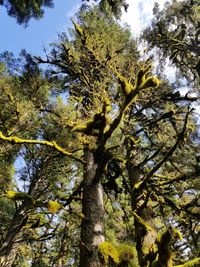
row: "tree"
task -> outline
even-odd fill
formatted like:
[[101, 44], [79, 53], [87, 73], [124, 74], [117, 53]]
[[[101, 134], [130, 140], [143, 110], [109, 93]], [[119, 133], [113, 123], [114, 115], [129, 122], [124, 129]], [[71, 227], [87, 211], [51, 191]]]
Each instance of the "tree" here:
[[[189, 81], [190, 85], [194, 79], [198, 85], [200, 73], [200, 63], [199, 58], [200, 54], [199, 39], [200, 30], [199, 9], [199, 1], [184, 0], [179, 2], [175, 1], [171, 3], [166, 4], [164, 10], [159, 10], [158, 4], [155, 5], [154, 10], [154, 17], [151, 26], [146, 29], [144, 33], [144, 37], [150, 44], [151, 48], [156, 47], [158, 48], [159, 53], [161, 53], [161, 59], [168, 58], [171, 62], [174, 65], [178, 68], [181, 73], [181, 77], [185, 77]], [[163, 60], [163, 64], [165, 64], [165, 60]]]
[[[16, 148], [16, 153], [23, 158], [25, 165], [20, 171], [20, 178], [24, 184], [20, 191], [12, 183], [1, 196], [12, 208], [8, 219], [3, 226], [0, 248], [1, 266], [12, 266], [13, 262], [20, 266], [19, 250], [34, 244], [26, 262], [31, 262], [31, 266], [62, 266], [72, 260], [78, 265], [76, 254], [80, 246], [80, 266], [173, 266], [188, 262], [193, 265], [199, 261], [196, 251], [198, 219], [198, 195], [197, 190], [199, 174], [198, 161], [195, 154], [199, 147], [195, 119], [190, 104], [198, 99], [187, 94], [180, 96], [168, 82], [153, 74], [152, 62], [140, 59], [135, 40], [132, 39], [129, 29], [119, 26], [114, 19], [97, 8], [82, 8], [73, 24], [71, 35], [61, 34], [58, 42], [44, 60], [38, 56], [34, 59], [28, 54], [23, 52], [22, 58], [16, 61], [6, 52], [2, 57], [9, 70], [1, 75], [2, 103], [7, 103], [1, 118], [0, 137], [2, 144]], [[44, 73], [38, 66], [36, 61], [41, 64], [49, 64], [49, 69]], [[186, 245], [191, 255], [182, 255], [181, 250]], [[117, 212], [117, 218], [113, 212]]]
[[[30, 1], [22, 0], [0, 0], [0, 5], [5, 6], [7, 10], [8, 15], [15, 18], [19, 24], [27, 25], [31, 18], [38, 19], [42, 18], [44, 14], [44, 10], [41, 8], [46, 7], [52, 8], [54, 6], [53, 1], [54, 0], [28, 0]], [[107, 0], [103, 0], [99, 2], [102, 9], [103, 10], [109, 13], [110, 12], [114, 14], [117, 18], [119, 18], [121, 14], [121, 10], [122, 6], [125, 10], [127, 10], [128, 6], [124, 0], [113, 1]], [[88, 2], [91, 0], [81, 0], [84, 2]]]
[[27, 1], [23, 0], [19, 1], [11, 0], [1, 0], [0, 3], [0, 5], [5, 6], [7, 10], [9, 16], [15, 17], [17, 21], [20, 25], [21, 24], [27, 25], [28, 21], [32, 18], [39, 19], [43, 16], [44, 12], [43, 7], [53, 7], [53, 1], [51, 0], [33, 0]]

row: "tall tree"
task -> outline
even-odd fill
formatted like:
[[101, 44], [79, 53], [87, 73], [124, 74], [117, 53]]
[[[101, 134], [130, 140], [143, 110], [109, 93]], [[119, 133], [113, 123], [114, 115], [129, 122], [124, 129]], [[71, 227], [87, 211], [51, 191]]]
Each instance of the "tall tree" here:
[[[6, 53], [2, 58], [12, 69], [1, 76], [2, 103], [6, 103], [4, 112], [1, 116], [0, 139], [3, 145], [13, 147], [26, 164], [18, 174], [24, 186], [19, 190], [12, 184], [3, 190], [2, 197], [11, 207], [8, 219], [3, 226], [0, 246], [1, 266], [12, 266], [13, 261], [19, 265], [20, 259], [19, 255], [25, 245], [35, 244], [27, 260], [34, 266], [61, 266], [70, 260], [77, 265], [84, 266], [155, 266], [177, 266], [188, 260], [190, 265], [200, 262], [196, 251], [198, 219], [198, 194], [196, 189], [199, 175], [198, 160], [196, 153], [198, 146], [198, 133], [190, 104], [198, 99], [187, 95], [179, 95], [169, 83], [154, 75], [151, 61], [140, 60], [136, 42], [132, 39], [129, 29], [119, 26], [113, 18], [97, 8], [82, 8], [73, 24], [71, 35], [61, 34], [58, 41], [46, 58], [34, 58], [41, 64], [48, 64], [49, 68], [45, 75], [30, 55], [23, 53], [24, 63], [20, 60], [16, 62]], [[181, 248], [187, 247], [188, 255], [182, 255]], [[80, 261], [75, 257], [80, 245]], [[113, 214], [114, 209], [118, 217]]]

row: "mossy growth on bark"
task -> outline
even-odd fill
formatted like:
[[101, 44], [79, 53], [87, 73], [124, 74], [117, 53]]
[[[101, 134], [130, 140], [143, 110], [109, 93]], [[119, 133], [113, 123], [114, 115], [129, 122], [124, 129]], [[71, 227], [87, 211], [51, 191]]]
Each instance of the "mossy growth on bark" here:
[[137, 251], [134, 245], [127, 244], [123, 243], [115, 245], [114, 246], [111, 242], [105, 241], [99, 245], [99, 248], [100, 256], [102, 259], [103, 264], [106, 264], [103, 266], [120, 266], [139, 267], [137, 255]]

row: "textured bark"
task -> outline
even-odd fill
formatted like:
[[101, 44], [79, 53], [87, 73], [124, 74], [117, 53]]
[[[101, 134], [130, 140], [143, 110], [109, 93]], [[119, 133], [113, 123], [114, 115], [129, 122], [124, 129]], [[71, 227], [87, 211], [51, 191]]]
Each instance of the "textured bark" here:
[[0, 266], [3, 267], [12, 267], [15, 260], [15, 259], [17, 252], [17, 247], [14, 249], [13, 247], [12, 250], [8, 255], [3, 255], [5, 256], [0, 257]]
[[95, 182], [96, 180], [95, 178], [98, 165], [94, 161], [94, 156], [92, 152], [86, 149], [85, 154], [86, 167], [85, 169], [83, 191], [82, 211], [86, 218], [82, 220], [81, 229], [81, 240], [80, 249], [81, 247], [80, 256], [80, 267], [97, 267], [101, 266], [98, 255], [98, 245], [105, 241], [104, 234], [104, 229], [103, 220], [104, 216], [103, 197], [103, 192], [101, 184], [99, 181]]
[[1, 240], [0, 241], [0, 266], [3, 267], [11, 267], [15, 259], [16, 254], [19, 243], [16, 242], [22, 234], [21, 230], [26, 223], [28, 218], [27, 214], [28, 210], [27, 208], [22, 206], [16, 212], [15, 216], [14, 216], [11, 224], [5, 237]]
[[[132, 194], [131, 199], [132, 203], [131, 203], [133, 211], [136, 211], [141, 218], [144, 222], [143, 224], [135, 218], [134, 222], [135, 232], [135, 237], [136, 247], [138, 254], [138, 259], [140, 266], [147, 266], [155, 259], [154, 248], [156, 245], [157, 233], [152, 224], [153, 211], [150, 205], [145, 200], [141, 200], [140, 197], [143, 192], [139, 192], [136, 196], [133, 191], [134, 187], [140, 180], [142, 176], [142, 172], [137, 165], [138, 164], [134, 158], [128, 158], [127, 165], [129, 181], [132, 192], [130, 193]], [[146, 226], [150, 226], [149, 228]]]

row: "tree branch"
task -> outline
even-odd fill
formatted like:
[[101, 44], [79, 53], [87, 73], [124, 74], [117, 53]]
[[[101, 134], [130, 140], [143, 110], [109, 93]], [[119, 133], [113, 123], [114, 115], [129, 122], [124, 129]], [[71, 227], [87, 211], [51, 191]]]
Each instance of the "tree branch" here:
[[81, 163], [85, 163], [81, 159], [74, 156], [73, 153], [69, 152], [60, 146], [54, 141], [39, 140], [23, 139], [15, 136], [7, 137], [0, 131], [0, 140], [3, 140], [8, 142], [12, 144], [27, 144], [44, 145], [50, 147], [51, 147], [62, 154], [70, 157]]

